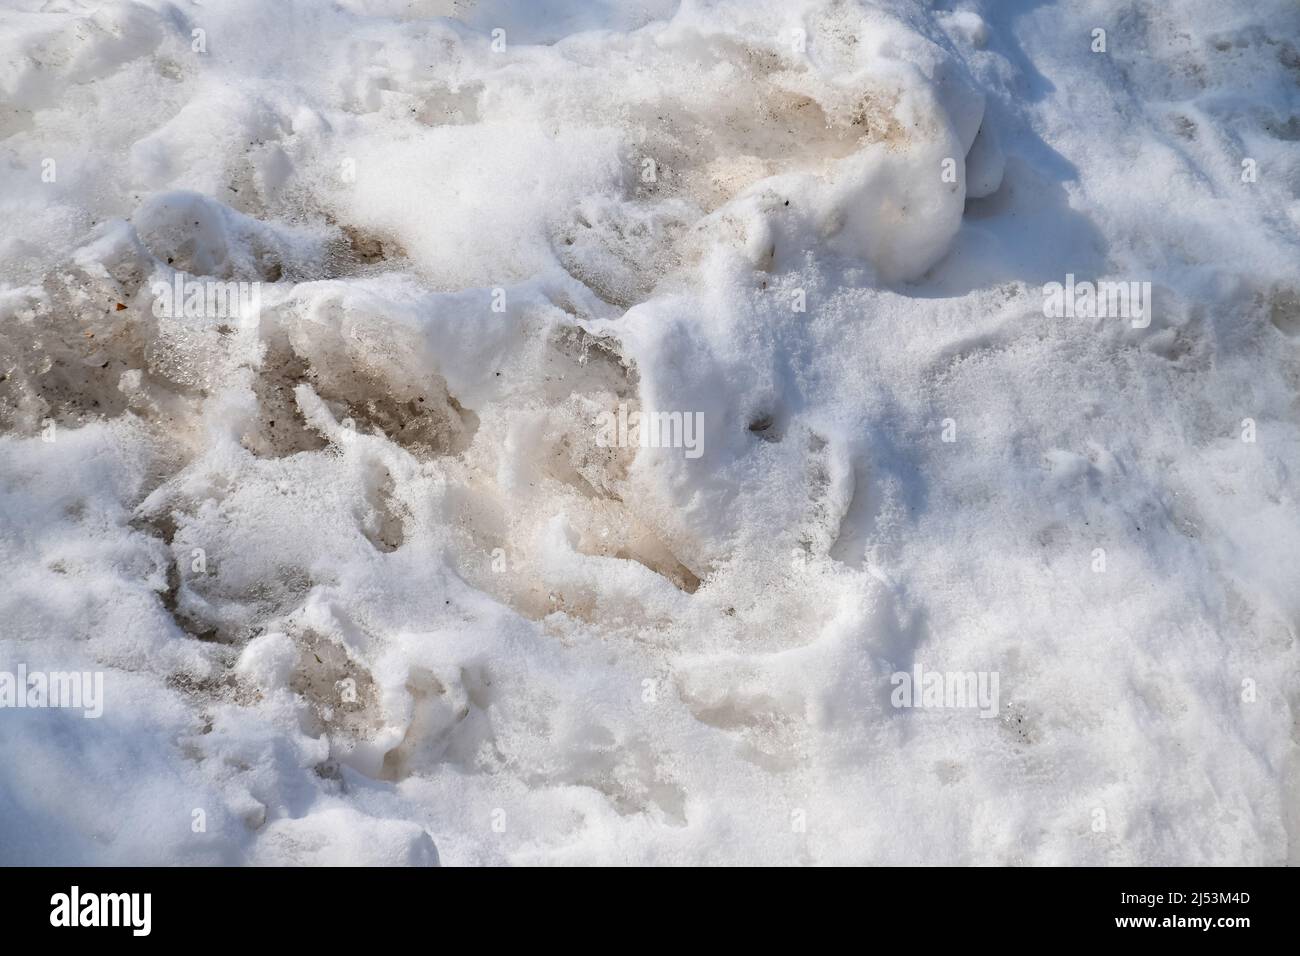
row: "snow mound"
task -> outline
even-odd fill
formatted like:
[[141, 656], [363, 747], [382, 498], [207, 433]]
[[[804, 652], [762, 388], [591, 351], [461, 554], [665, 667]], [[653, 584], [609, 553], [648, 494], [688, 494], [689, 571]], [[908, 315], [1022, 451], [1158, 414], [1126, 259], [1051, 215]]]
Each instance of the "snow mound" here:
[[[103, 672], [105, 715], [0, 708], [0, 862], [263, 864], [701, 863], [1236, 864], [1300, 860], [1295, 573], [1300, 313], [1296, 10], [1289, 3], [1041, 4], [721, 0], [210, 3], [30, 1], [0, 12], [0, 514], [0, 667]], [[1044, 284], [1148, 282], [1149, 322], [1044, 315]], [[896, 705], [895, 676], [917, 670], [998, 677], [993, 710]], [[630, 427], [667, 422], [669, 442]]]

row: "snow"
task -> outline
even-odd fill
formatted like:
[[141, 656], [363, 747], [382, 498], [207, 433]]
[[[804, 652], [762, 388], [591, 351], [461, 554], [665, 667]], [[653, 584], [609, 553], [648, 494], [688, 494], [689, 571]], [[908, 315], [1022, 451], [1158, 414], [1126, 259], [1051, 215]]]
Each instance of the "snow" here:
[[[2, 0], [0, 31], [0, 669], [104, 672], [103, 717], [56, 709], [0, 709], [0, 863], [421, 865], [628, 863], [1276, 864], [1300, 861], [1298, 474], [1300, 467], [1300, 12], [1293, 3], [739, 0], [347, 0], [343, 2]], [[1044, 285], [1077, 281], [1151, 283], [1151, 320], [1044, 316]], [[893, 706], [895, 674], [984, 674], [996, 707]], [[700, 416], [698, 456], [667, 440], [611, 447], [599, 422], [620, 409]], [[176, 281], [256, 285], [258, 312], [188, 319], [155, 308]]]

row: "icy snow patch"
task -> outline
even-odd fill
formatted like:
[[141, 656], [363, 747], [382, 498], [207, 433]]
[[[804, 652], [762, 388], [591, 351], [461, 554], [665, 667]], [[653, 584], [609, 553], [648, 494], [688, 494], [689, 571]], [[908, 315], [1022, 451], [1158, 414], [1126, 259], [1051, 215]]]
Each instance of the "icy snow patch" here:
[[[0, 862], [385, 864], [581, 862], [952, 863], [1282, 863], [1300, 855], [1295, 584], [1300, 180], [1294, 145], [1297, 16], [1292, 4], [1048, 4], [1026, 9], [965, 0], [948, 13], [917, 2], [393, 2], [169, 4], [12, 2], [0, 15], [0, 213], [0, 667], [104, 670], [107, 706], [99, 722], [42, 710], [0, 711]], [[1045, 319], [1040, 288], [1069, 274], [1152, 281], [1156, 318], [1146, 330], [1111, 320]], [[894, 708], [890, 676], [915, 668], [1000, 674], [999, 716]], [[259, 321], [186, 321], [157, 313], [157, 290], [180, 280], [259, 283]], [[600, 441], [601, 416], [660, 411], [702, 415], [702, 456]], [[1109, 55], [1088, 48], [1094, 26], [1108, 27]]]

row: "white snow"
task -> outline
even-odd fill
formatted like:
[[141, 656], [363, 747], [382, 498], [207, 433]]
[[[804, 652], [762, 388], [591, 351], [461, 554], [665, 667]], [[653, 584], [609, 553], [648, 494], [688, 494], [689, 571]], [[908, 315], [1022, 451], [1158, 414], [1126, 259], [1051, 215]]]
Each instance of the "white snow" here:
[[[953, 0], [416, 0], [0, 1], [0, 670], [103, 671], [104, 716], [47, 708], [0, 708], [0, 863], [504, 864], [637, 863], [1275, 864], [1300, 862], [1300, 515], [1300, 10], [1290, 0]], [[1044, 317], [1043, 285], [1081, 281], [1151, 282], [1153, 319]], [[995, 711], [891, 703], [892, 674], [993, 674]], [[620, 409], [703, 416], [699, 457], [666, 440], [609, 448], [598, 422]], [[258, 283], [261, 315], [169, 316], [154, 307], [179, 274], [183, 282]]]

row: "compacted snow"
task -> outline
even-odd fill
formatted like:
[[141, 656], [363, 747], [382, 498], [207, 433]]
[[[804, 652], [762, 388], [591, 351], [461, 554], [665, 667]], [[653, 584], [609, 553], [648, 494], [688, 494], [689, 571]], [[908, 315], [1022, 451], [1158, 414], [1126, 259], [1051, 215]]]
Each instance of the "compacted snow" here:
[[[1109, 0], [681, 0], [3, 0], [0, 9], [0, 633], [0, 737], [0, 863], [644, 863], [1275, 864], [1300, 861], [1300, 516], [1300, 9], [1292, 2]], [[18, 670], [99, 675], [103, 709], [41, 706]]]

